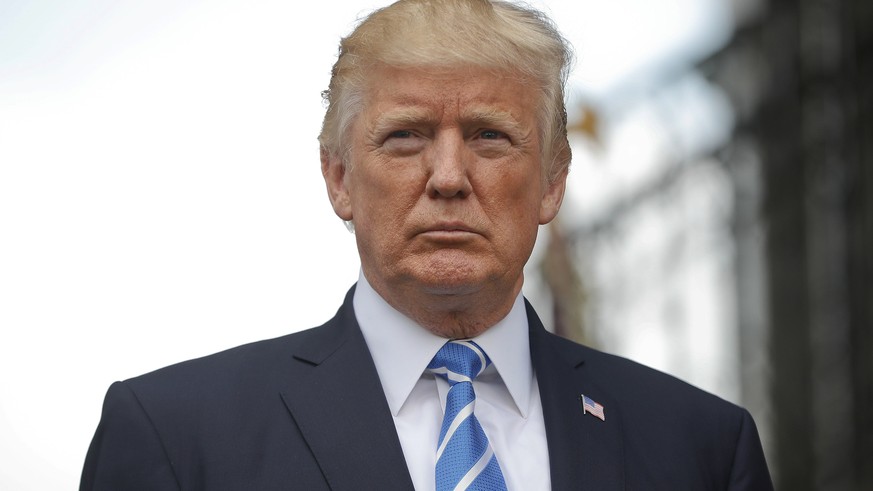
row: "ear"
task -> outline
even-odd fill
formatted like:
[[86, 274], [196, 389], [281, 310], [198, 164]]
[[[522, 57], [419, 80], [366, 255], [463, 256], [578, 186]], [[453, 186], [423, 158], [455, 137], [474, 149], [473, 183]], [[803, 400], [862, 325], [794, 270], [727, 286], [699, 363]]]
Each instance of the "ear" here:
[[345, 181], [346, 169], [340, 157], [330, 152], [323, 145], [320, 150], [321, 166], [322, 174], [324, 178], [329, 198], [333, 208], [338, 217], [345, 221], [351, 221], [353, 217], [350, 199], [350, 194]]
[[567, 168], [550, 183], [547, 183], [547, 187], [541, 201], [539, 217], [539, 224], [544, 225], [552, 221], [556, 216], [561, 206], [566, 186], [567, 172]]

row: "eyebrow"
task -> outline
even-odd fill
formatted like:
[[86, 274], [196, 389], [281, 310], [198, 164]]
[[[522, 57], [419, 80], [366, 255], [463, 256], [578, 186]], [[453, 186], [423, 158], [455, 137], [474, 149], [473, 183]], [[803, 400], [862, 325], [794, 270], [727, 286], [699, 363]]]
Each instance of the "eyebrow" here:
[[[416, 107], [402, 107], [383, 113], [372, 123], [370, 131], [378, 133], [399, 127], [406, 127], [435, 122], [439, 117], [428, 109]], [[473, 107], [463, 111], [461, 115], [461, 122], [465, 124], [474, 124], [488, 126], [523, 132], [523, 125], [512, 113], [495, 108], [481, 107]]]
[[436, 120], [437, 116], [430, 111], [422, 108], [410, 107], [404, 107], [393, 109], [388, 112], [380, 114], [378, 118], [371, 124], [370, 132], [378, 133], [399, 127], [415, 126]]
[[474, 107], [462, 111], [461, 120], [466, 123], [474, 123], [486, 126], [494, 126], [501, 128], [523, 132], [523, 124], [510, 112], [495, 108], [483, 107]]

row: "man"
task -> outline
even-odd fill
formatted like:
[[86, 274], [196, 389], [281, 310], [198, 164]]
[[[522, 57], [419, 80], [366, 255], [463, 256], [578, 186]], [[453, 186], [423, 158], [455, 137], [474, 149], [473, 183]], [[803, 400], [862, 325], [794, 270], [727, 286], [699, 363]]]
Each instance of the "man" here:
[[86, 459], [81, 488], [106, 490], [435, 489], [548, 489], [627, 490], [772, 489], [753, 420], [744, 410], [653, 370], [548, 335], [532, 308], [522, 299], [523, 267], [531, 252], [539, 225], [549, 223], [560, 209], [570, 158], [562, 93], [570, 54], [562, 38], [542, 14], [506, 3], [486, 0], [403, 0], [368, 17], [343, 41], [326, 96], [329, 104], [320, 140], [323, 175], [335, 213], [354, 227], [362, 273], [335, 317], [322, 326], [274, 340], [251, 344], [112, 385], [106, 398], [103, 416]]

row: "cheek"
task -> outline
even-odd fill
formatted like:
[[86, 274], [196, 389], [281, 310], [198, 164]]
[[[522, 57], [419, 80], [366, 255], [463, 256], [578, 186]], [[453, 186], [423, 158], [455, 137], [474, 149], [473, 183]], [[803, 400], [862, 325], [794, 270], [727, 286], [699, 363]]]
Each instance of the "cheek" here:
[[358, 191], [353, 197], [353, 202], [359, 213], [365, 214], [368, 222], [376, 224], [397, 223], [402, 223], [403, 216], [407, 214], [418, 198], [420, 194], [414, 181], [401, 179], [396, 175], [392, 177], [380, 177], [364, 182], [358, 187]]
[[414, 180], [400, 172], [373, 172], [371, 167], [365, 172], [361, 169], [357, 169], [350, 188], [352, 208], [356, 225], [356, 234], [361, 235], [358, 239], [361, 245], [379, 246], [386, 250], [400, 243], [403, 235], [404, 225], [419, 196]]
[[[478, 196], [480, 200], [494, 213], [513, 216], [516, 220], [533, 221], [538, 222], [541, 194], [539, 173], [529, 172], [530, 164], [522, 163], [517, 163], [494, 168], [481, 175]], [[515, 224], [520, 227], [520, 222]]]

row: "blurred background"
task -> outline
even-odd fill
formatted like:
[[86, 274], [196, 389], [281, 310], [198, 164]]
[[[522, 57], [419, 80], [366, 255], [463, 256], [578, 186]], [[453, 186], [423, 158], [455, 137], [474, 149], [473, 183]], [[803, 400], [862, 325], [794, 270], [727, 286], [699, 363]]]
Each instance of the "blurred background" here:
[[[331, 211], [320, 177], [316, 138], [324, 108], [321, 101], [340, 36], [381, 2], [359, 0], [312, 2], [213, 0], [114, 1], [0, 0], [0, 463], [0, 490], [74, 489], [108, 384], [170, 363], [320, 324], [332, 315], [358, 271], [354, 240]], [[873, 3], [865, 0], [545, 0], [531, 3], [550, 14], [577, 51], [568, 93], [573, 161], [566, 201], [557, 222], [543, 229], [528, 268], [525, 290], [549, 325], [563, 335], [658, 368], [748, 408], [756, 419], [779, 490], [873, 490], [873, 16]]]

